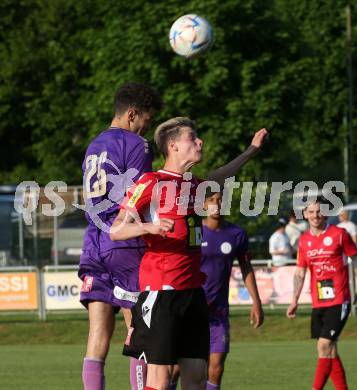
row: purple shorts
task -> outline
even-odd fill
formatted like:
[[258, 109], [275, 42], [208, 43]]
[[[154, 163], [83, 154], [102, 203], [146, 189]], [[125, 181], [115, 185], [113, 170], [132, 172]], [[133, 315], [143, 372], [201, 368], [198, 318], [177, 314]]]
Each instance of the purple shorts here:
[[84, 281], [80, 293], [80, 301], [86, 308], [89, 301], [99, 301], [111, 304], [117, 311], [120, 307], [127, 308], [131, 308], [136, 302], [139, 295], [139, 286], [138, 279], [139, 267], [145, 248], [115, 248], [101, 254], [91, 251], [83, 251], [80, 261], [78, 275]]
[[209, 318], [210, 338], [210, 353], [229, 353], [229, 348], [230, 342], [229, 321], [228, 317], [223, 317], [219, 319], [217, 318]]

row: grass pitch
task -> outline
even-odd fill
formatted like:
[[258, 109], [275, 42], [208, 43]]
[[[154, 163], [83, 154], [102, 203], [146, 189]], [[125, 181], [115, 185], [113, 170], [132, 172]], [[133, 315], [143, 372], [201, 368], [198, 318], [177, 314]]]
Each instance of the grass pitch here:
[[[280, 312], [274, 312], [267, 315], [264, 327], [258, 330], [251, 329], [247, 323], [247, 313], [235, 313], [232, 317], [232, 336], [231, 351], [227, 360], [222, 389], [239, 390], [264, 390], [291, 389], [302, 390], [311, 388], [316, 361], [315, 342], [308, 339], [309, 327], [309, 316], [303, 315], [294, 322], [287, 321]], [[81, 389], [81, 368], [85, 345], [87, 329], [87, 320], [82, 316], [77, 318], [61, 316], [56, 316], [43, 323], [23, 318], [8, 318], [0, 317], [0, 389], [31, 390]], [[128, 359], [121, 356], [122, 342], [125, 336], [123, 323], [119, 319], [106, 367], [107, 390], [130, 390], [128, 375]], [[351, 317], [342, 336], [339, 348], [347, 372], [350, 388], [357, 389], [357, 371], [356, 367], [357, 345], [357, 320]], [[327, 384], [326, 390], [334, 389], [332, 385]]]

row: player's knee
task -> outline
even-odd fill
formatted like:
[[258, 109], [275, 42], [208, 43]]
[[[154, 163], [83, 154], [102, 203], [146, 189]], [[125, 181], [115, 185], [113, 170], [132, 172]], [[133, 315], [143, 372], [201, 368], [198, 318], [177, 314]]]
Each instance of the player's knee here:
[[100, 342], [97, 342], [99, 343], [92, 343], [88, 344], [87, 349], [86, 356], [87, 358], [105, 360], [108, 353], [109, 347], [109, 343], [102, 344], [104, 343]]
[[102, 330], [98, 329], [92, 329], [89, 333], [86, 357], [100, 359], [105, 361], [109, 348], [111, 336], [110, 332], [106, 332]]
[[332, 357], [333, 352], [334, 348], [334, 342], [330, 340], [324, 339], [319, 339], [318, 342], [317, 346], [317, 350], [319, 357]]

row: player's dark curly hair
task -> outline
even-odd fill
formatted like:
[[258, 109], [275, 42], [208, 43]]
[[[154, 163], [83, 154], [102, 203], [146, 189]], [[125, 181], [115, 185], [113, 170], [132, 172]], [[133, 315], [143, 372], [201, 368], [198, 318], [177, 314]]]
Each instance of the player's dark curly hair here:
[[141, 83], [130, 82], [125, 84], [117, 90], [114, 101], [115, 109], [115, 114], [122, 114], [130, 107], [137, 109], [140, 113], [147, 112], [153, 109], [157, 111], [161, 109], [162, 105], [162, 101], [160, 96], [158, 92], [149, 86]]

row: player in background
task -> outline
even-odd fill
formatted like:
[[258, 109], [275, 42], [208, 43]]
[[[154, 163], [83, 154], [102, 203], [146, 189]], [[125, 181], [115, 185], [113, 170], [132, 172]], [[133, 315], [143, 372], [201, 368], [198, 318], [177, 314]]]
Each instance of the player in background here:
[[[115, 324], [115, 313], [121, 309], [128, 325], [131, 317], [130, 309], [137, 299], [139, 265], [146, 244], [139, 238], [123, 241], [112, 241], [109, 236], [109, 228], [119, 212], [117, 205], [125, 194], [125, 190], [130, 181], [124, 174], [131, 169], [136, 170], [135, 180], [145, 172], [152, 170], [152, 155], [147, 141], [142, 137], [148, 129], [152, 117], [161, 107], [161, 100], [157, 92], [145, 85], [136, 83], [128, 83], [120, 88], [115, 94], [115, 114], [110, 127], [98, 135], [88, 146], [83, 163], [84, 185], [88, 226], [84, 236], [83, 253], [80, 259], [79, 276], [83, 281], [80, 297], [81, 302], [87, 307], [89, 316], [89, 333], [86, 353], [83, 365], [82, 378], [85, 390], [104, 390], [104, 366]], [[131, 358], [130, 367], [130, 377], [133, 389], [138, 390], [144, 383], [146, 365]]]
[[250, 254], [248, 248], [248, 237], [244, 230], [237, 226], [224, 220], [220, 213], [222, 198], [221, 193], [213, 193], [205, 199], [205, 207], [208, 211], [208, 216], [203, 221], [203, 233], [202, 250], [201, 271], [208, 276], [203, 287], [207, 298], [210, 330], [210, 352], [208, 364], [208, 375], [207, 390], [220, 389], [226, 356], [229, 351], [229, 305], [228, 300], [230, 276], [234, 258], [238, 258], [239, 263], [245, 284], [253, 301], [250, 317], [251, 324], [256, 328], [262, 325], [264, 316], [253, 270], [250, 261]]
[[[248, 247], [248, 236], [242, 228], [227, 221], [220, 214], [222, 199], [222, 193], [207, 191], [204, 208], [208, 213], [207, 217], [203, 219], [202, 240], [202, 250], [201, 271], [208, 276], [203, 286], [208, 306], [208, 311], [210, 335], [210, 346], [208, 364], [208, 377], [206, 390], [216, 390], [220, 389], [226, 357], [229, 350], [230, 339], [229, 310], [229, 282], [234, 259], [238, 258], [239, 263], [245, 284], [253, 301], [250, 317], [250, 322], [256, 329], [263, 324], [264, 316], [253, 270], [250, 261], [250, 255]], [[178, 377], [177, 372], [170, 386], [170, 390], [175, 389]]]
[[357, 244], [357, 228], [356, 224], [349, 219], [349, 214], [348, 210], [343, 209], [339, 214], [339, 221], [340, 221], [337, 225], [337, 226], [345, 229], [350, 235], [353, 241], [353, 242]]
[[346, 256], [354, 257], [356, 261], [357, 249], [348, 233], [343, 229], [333, 225], [326, 225], [326, 218], [321, 211], [322, 199], [309, 203], [304, 212], [304, 217], [308, 221], [310, 229], [301, 235], [299, 242], [297, 265], [294, 277], [294, 285], [293, 300], [287, 310], [287, 316], [291, 319], [295, 318], [299, 299], [303, 286], [307, 267], [310, 271], [311, 279], [312, 313], [311, 318], [311, 337], [317, 339], [317, 348], [318, 358], [313, 386], [313, 390], [322, 390], [329, 377], [337, 390], [344, 390], [348, 388], [345, 373], [337, 348], [337, 340], [348, 318], [351, 302], [347, 261]]
[[[178, 363], [180, 367], [182, 389], [199, 390], [206, 388], [206, 378], [209, 341], [208, 313], [205, 295], [201, 287], [205, 280], [205, 275], [200, 271], [201, 253], [201, 222], [194, 210], [196, 193], [200, 181], [187, 172], [201, 160], [203, 142], [196, 135], [194, 122], [186, 118], [174, 118], [158, 126], [155, 132], [155, 141], [165, 158], [164, 169], [143, 175], [122, 203], [120, 212], [111, 229], [111, 239], [116, 240], [126, 240], [130, 238], [143, 236], [148, 245], [140, 266], [139, 279], [141, 293], [137, 303], [132, 310], [132, 322], [124, 348], [124, 354], [138, 358], [144, 358], [148, 363], [148, 369], [146, 390], [159, 389], [168, 389], [173, 366]], [[210, 175], [210, 179], [220, 182], [234, 175], [243, 163], [250, 159], [246, 151], [245, 156], [241, 156]], [[250, 146], [251, 156], [260, 150], [267, 132], [264, 128], [256, 133]], [[183, 187], [186, 192], [181, 196]]]

